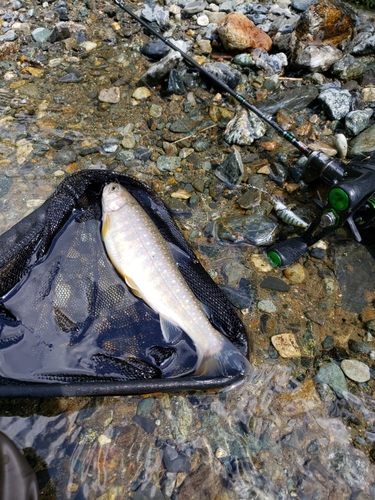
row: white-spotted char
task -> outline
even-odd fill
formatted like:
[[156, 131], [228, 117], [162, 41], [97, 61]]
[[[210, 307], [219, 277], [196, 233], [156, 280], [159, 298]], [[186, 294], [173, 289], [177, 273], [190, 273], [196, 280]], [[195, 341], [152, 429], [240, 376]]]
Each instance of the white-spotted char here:
[[250, 368], [249, 362], [230, 341], [212, 326], [202, 306], [187, 284], [176, 264], [173, 253], [179, 254], [183, 258], [189, 258], [182, 250], [166, 242], [149, 216], [131, 194], [120, 184], [111, 183], [104, 187], [102, 198], [102, 237], [108, 255], [113, 265], [126, 282], [135, 295], [142, 298], [159, 316], [162, 331], [166, 341], [170, 340], [174, 327], [181, 329], [192, 339], [196, 348], [198, 359], [195, 374], [204, 377], [229, 376], [248, 373]]

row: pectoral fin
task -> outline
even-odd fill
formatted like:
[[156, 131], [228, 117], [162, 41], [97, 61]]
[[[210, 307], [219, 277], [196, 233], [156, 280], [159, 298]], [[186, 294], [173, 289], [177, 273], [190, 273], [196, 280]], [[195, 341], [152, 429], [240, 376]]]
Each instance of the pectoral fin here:
[[142, 299], [145, 300], [137, 286], [132, 279], [127, 276], [123, 274], [124, 275], [122, 275], [126, 283], [131, 290], [133, 294], [137, 297]]
[[108, 215], [105, 215], [102, 225], [102, 239], [104, 240], [106, 236], [109, 226], [109, 220], [110, 220]]
[[171, 322], [166, 318], [162, 316], [160, 316], [160, 325], [163, 336], [166, 342], [174, 344], [175, 343], [180, 339], [183, 333], [183, 330], [178, 326]]

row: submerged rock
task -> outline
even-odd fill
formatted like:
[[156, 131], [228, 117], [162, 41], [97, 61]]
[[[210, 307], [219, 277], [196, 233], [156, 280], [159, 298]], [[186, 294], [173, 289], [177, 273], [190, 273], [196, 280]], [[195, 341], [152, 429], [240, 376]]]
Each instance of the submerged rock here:
[[222, 218], [215, 220], [212, 231], [213, 235], [218, 242], [222, 244], [226, 243], [239, 244], [251, 244], [257, 246], [270, 245], [275, 241], [278, 224], [265, 216], [257, 214], [253, 214], [248, 216], [243, 216]]
[[217, 29], [221, 40], [226, 50], [245, 51], [257, 48], [262, 48], [267, 51], [271, 50], [272, 44], [272, 40], [265, 32], [256, 27], [254, 23], [244, 15], [238, 12], [234, 12], [227, 15], [220, 23]]
[[231, 189], [233, 189], [240, 183], [244, 173], [244, 169], [240, 153], [234, 148], [232, 152], [227, 157], [223, 163], [215, 170], [215, 175], [227, 185]]
[[334, 362], [330, 362], [321, 366], [319, 369], [315, 378], [317, 382], [322, 384], [326, 384], [340, 397], [342, 397], [344, 391], [347, 391], [347, 383], [343, 371]]
[[345, 375], [350, 379], [356, 382], [361, 383], [366, 382], [371, 379], [369, 366], [364, 363], [354, 359], [346, 359], [341, 362], [341, 368]]
[[246, 109], [240, 108], [236, 114], [236, 115], [227, 125], [224, 136], [226, 141], [230, 144], [237, 144], [241, 146], [251, 145], [255, 140], [261, 137], [266, 133], [267, 127], [261, 119], [251, 111], [247, 111]]
[[283, 334], [275, 335], [270, 339], [273, 345], [281, 357], [286, 358], [297, 358], [301, 357], [301, 352], [297, 342], [294, 334], [290, 333], [285, 333]]
[[269, 114], [273, 114], [282, 109], [286, 109], [290, 112], [303, 110], [317, 97], [319, 93], [315, 85], [306, 85], [294, 88], [289, 90], [281, 89], [278, 91], [273, 93], [255, 105], [263, 112]]

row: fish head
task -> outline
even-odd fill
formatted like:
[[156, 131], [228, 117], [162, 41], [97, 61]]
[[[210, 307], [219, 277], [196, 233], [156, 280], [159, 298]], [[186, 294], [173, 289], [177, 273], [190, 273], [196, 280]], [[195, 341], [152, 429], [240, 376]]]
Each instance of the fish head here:
[[117, 183], [110, 183], [105, 186], [103, 190], [102, 197], [102, 208], [103, 216], [106, 214], [117, 211], [126, 205], [134, 203], [135, 201], [132, 195], [121, 185]]

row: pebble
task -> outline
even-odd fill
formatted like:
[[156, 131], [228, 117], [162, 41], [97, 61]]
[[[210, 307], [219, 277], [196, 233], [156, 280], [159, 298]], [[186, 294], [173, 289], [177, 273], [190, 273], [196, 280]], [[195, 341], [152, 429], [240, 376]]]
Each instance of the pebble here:
[[334, 343], [334, 338], [330, 335], [326, 337], [325, 338], [322, 343], [323, 350], [324, 349], [331, 349], [333, 347]]
[[258, 302], [258, 309], [261, 311], [268, 313], [273, 313], [277, 312], [277, 308], [273, 301], [269, 300], [270, 299], [266, 299]]
[[286, 333], [282, 334], [271, 336], [271, 341], [280, 356], [284, 358], [297, 358], [301, 357], [301, 352], [297, 342], [294, 334], [290, 333]]
[[148, 57], [153, 60], [159, 60], [167, 55], [171, 49], [170, 48], [169, 46], [165, 44], [162, 40], [156, 40], [158, 41], [154, 41], [147, 44], [141, 48], [141, 52], [147, 57]]
[[152, 93], [150, 89], [146, 87], [139, 87], [132, 93], [132, 97], [138, 100], [144, 100], [149, 98], [150, 96], [151, 98]]
[[257, 270], [264, 273], [272, 271], [272, 267], [269, 262], [267, 258], [262, 255], [257, 254], [253, 254], [251, 257], [251, 261]]
[[40, 43], [45, 43], [49, 38], [52, 32], [52, 31], [49, 30], [45, 28], [39, 27], [41, 28], [36, 28], [36, 29], [32, 31], [31, 35], [35, 42]]
[[2, 197], [6, 194], [7, 194], [11, 186], [12, 186], [13, 180], [12, 178], [2, 174], [0, 174], [0, 197]]
[[122, 139], [121, 144], [125, 149], [132, 149], [134, 148], [136, 144], [136, 140], [134, 134], [131, 132], [124, 134]]
[[263, 288], [278, 291], [284, 292], [288, 292], [290, 289], [290, 285], [289, 285], [282, 280], [276, 277], [270, 276], [268, 276], [264, 278], [260, 284], [260, 287]]
[[364, 363], [357, 360], [351, 359], [346, 359], [341, 362], [341, 368], [345, 375], [350, 379], [356, 382], [361, 383], [367, 382], [370, 378], [370, 371], [369, 366]]
[[109, 103], [119, 103], [121, 98], [120, 89], [117, 87], [113, 87], [106, 89], [102, 89], [99, 93], [98, 97], [99, 101]]
[[303, 283], [305, 279], [305, 272], [304, 267], [300, 264], [297, 263], [283, 270], [283, 275], [293, 283], [298, 284]]
[[361, 354], [369, 354], [371, 351], [371, 347], [366, 343], [362, 341], [357, 341], [353, 339], [349, 339], [348, 344], [350, 351]]
[[80, 44], [81, 48], [82, 47], [87, 51], [85, 52], [89, 52], [95, 49], [98, 45], [96, 42], [89, 41], [85, 41]]
[[157, 167], [160, 171], [172, 171], [180, 167], [181, 163], [181, 158], [177, 156], [166, 156], [160, 155], [162, 156], [159, 156], [156, 163]]
[[185, 454], [177, 451], [174, 447], [167, 445], [162, 450], [162, 461], [165, 468], [168, 472], [189, 472], [191, 465], [190, 458]]
[[343, 371], [334, 362], [330, 362], [321, 366], [318, 371], [315, 378], [317, 382], [328, 385], [340, 398], [343, 394], [347, 389], [347, 383]]
[[209, 25], [210, 21], [207, 15], [203, 14], [204, 15], [200, 15], [197, 19], [197, 23], [198, 25], [204, 27]]

